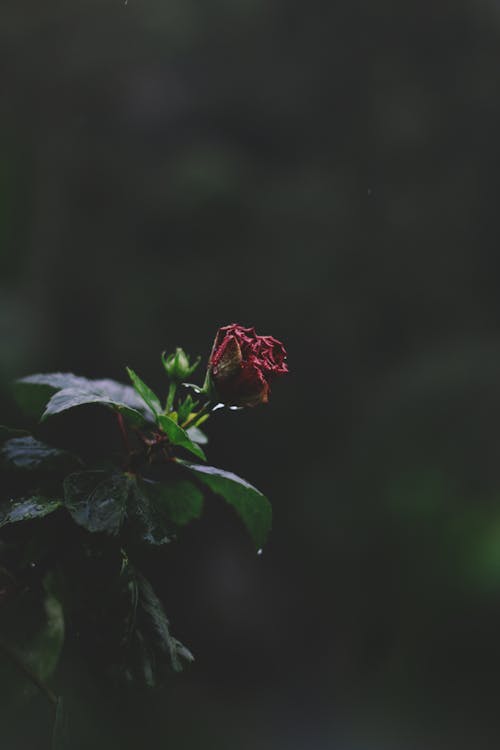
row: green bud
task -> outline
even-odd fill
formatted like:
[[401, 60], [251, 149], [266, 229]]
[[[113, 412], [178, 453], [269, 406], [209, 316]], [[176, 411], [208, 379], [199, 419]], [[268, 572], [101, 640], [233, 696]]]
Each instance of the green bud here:
[[182, 348], [177, 347], [174, 353], [167, 356], [165, 352], [162, 355], [162, 362], [169, 377], [172, 382], [181, 382], [192, 374], [200, 362], [200, 357], [197, 358], [193, 364], [190, 363], [189, 358]]

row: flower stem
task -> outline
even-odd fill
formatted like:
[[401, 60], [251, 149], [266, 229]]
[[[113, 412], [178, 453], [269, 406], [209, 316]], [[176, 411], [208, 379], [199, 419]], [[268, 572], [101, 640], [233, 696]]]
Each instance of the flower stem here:
[[177, 387], [177, 383], [175, 381], [170, 383], [165, 410], [166, 415], [167, 414], [172, 411], [173, 404], [176, 392]]
[[207, 401], [199, 411], [187, 419], [181, 426], [185, 430], [194, 425], [202, 416], [208, 412], [211, 402]]
[[125, 450], [128, 458], [131, 453], [130, 444], [128, 439], [128, 435], [123, 416], [120, 412], [116, 412], [119, 427], [122, 437]]

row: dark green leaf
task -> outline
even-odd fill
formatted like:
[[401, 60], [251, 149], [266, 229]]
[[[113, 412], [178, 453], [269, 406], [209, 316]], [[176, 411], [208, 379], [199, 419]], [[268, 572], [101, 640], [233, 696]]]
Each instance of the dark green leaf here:
[[272, 511], [270, 503], [262, 493], [243, 479], [232, 473], [213, 467], [201, 465], [196, 465], [186, 461], [180, 462], [195, 473], [199, 480], [234, 507], [246, 526], [257, 548], [263, 547], [271, 528], [272, 520]]
[[186, 431], [189, 436], [193, 442], [199, 445], [203, 445], [208, 443], [208, 437], [200, 428], [196, 427], [189, 427]]
[[184, 662], [191, 663], [194, 659], [190, 651], [171, 635], [169, 623], [161, 603], [149, 582], [142, 575], [137, 574], [139, 597], [138, 628], [143, 640], [148, 647], [147, 652], [148, 657], [146, 664], [148, 684], [152, 686], [156, 683], [155, 674], [156, 669], [161, 668], [163, 660], [167, 659], [174, 671], [179, 672], [183, 670]]
[[64, 504], [76, 522], [91, 532], [104, 532], [110, 534], [118, 534], [125, 517], [132, 478], [123, 473], [111, 473], [104, 471], [89, 471], [72, 474], [64, 480]]
[[43, 412], [46, 405], [50, 398], [55, 392], [64, 388], [84, 388], [87, 382], [85, 378], [76, 376], [71, 373], [51, 373], [47, 374], [38, 374], [25, 377], [16, 381], [13, 386], [14, 394], [19, 405], [25, 413], [32, 417], [39, 419]]
[[26, 376], [16, 381], [17, 384], [40, 386], [48, 386], [56, 390], [58, 390], [69, 387], [73, 388], [82, 387], [84, 388], [90, 381], [84, 377], [75, 375], [72, 373], [45, 373]]
[[150, 687], [154, 687], [162, 683], [170, 668], [179, 671], [183, 668], [183, 662], [193, 662], [192, 654], [171, 634], [169, 623], [162, 606], [151, 585], [127, 560], [122, 574], [123, 582], [126, 586], [129, 611], [125, 624], [123, 643], [125, 647], [125, 658], [121, 671], [128, 681], [136, 679]]
[[166, 415], [158, 417], [158, 424], [165, 433], [173, 445], [179, 446], [187, 450], [203, 460], [207, 459], [203, 451], [189, 436], [187, 432]]
[[154, 688], [161, 682], [161, 677], [157, 677], [156, 673], [155, 656], [154, 649], [147, 642], [141, 630], [136, 629], [135, 634], [135, 641], [138, 647], [141, 675], [141, 679], [147, 687]]
[[184, 400], [180, 403], [179, 403], [177, 411], [178, 413], [178, 422], [181, 424], [185, 422], [195, 410], [198, 404], [198, 402], [193, 399], [189, 393]]
[[134, 480], [131, 484], [131, 488], [127, 510], [127, 515], [133, 531], [138, 535], [140, 541], [153, 545], [163, 545], [170, 541], [171, 533], [170, 535], [171, 526], [166, 518], [161, 513], [147, 491], [146, 482], [142, 480]]
[[0, 454], [6, 463], [18, 469], [30, 470], [65, 469], [69, 471], [76, 468], [80, 462], [77, 458], [65, 451], [52, 447], [41, 442], [30, 436], [26, 437], [17, 437], [6, 441], [0, 450]]
[[109, 379], [97, 379], [88, 381], [94, 390], [99, 393], [110, 398], [113, 402], [121, 403], [143, 413], [148, 420], [152, 422], [153, 415], [148, 407], [144, 403], [132, 386]]
[[165, 520], [179, 526], [184, 525], [201, 516], [203, 505], [203, 494], [191, 481], [176, 479], [168, 481], [156, 482], [148, 480], [141, 480], [140, 487], [143, 493], [148, 496], [151, 504]]
[[156, 395], [131, 368], [127, 367], [126, 369], [135, 390], [153, 413], [157, 416], [163, 411], [160, 401]]
[[[14, 393], [19, 404], [23, 410], [31, 416], [40, 418], [52, 396], [59, 391], [69, 390], [74, 393], [82, 393], [82, 400], [77, 405], [85, 403], [103, 403], [121, 408], [128, 417], [135, 421], [139, 421], [135, 412], [139, 412], [147, 421], [153, 421], [153, 415], [149, 409], [131, 386], [122, 384], [110, 379], [101, 379], [93, 380], [67, 373], [44, 374], [32, 375], [18, 380], [14, 385]], [[84, 398], [83, 393], [90, 398]], [[127, 408], [132, 411], [127, 414]], [[95, 397], [102, 399], [97, 401]]]
[[138, 533], [141, 540], [154, 545], [160, 545], [169, 542], [176, 528], [200, 517], [203, 505], [203, 493], [190, 481], [177, 479], [159, 482], [143, 479], [136, 479], [131, 482], [131, 489], [127, 512], [132, 528]]
[[8, 524], [42, 518], [57, 510], [62, 505], [62, 501], [57, 499], [51, 499], [41, 496], [34, 496], [32, 497], [13, 500], [8, 503], [0, 504], [0, 527], [4, 526]]
[[42, 420], [46, 419], [50, 416], [55, 415], [78, 406], [96, 404], [101, 404], [117, 410], [125, 416], [132, 424], [139, 425], [144, 422], [144, 416], [137, 410], [130, 407], [124, 403], [113, 400], [107, 396], [98, 393], [85, 391], [73, 388], [68, 388], [56, 392], [50, 399], [42, 416]]

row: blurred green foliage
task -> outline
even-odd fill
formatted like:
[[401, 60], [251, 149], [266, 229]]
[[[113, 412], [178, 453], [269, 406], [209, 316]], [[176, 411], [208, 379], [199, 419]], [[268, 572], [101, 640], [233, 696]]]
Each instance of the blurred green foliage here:
[[[208, 354], [217, 326], [236, 321], [279, 336], [288, 347], [292, 375], [273, 392], [270, 405], [241, 419], [234, 414], [232, 439], [223, 439], [215, 422], [216, 464], [232, 466], [245, 477], [254, 456], [259, 456], [251, 476], [273, 500], [275, 519], [271, 546], [257, 559], [218, 508], [186, 534], [185, 549], [174, 550], [159, 585], [178, 618], [174, 624], [199, 655], [195, 670], [152, 698], [107, 695], [77, 659], [59, 679], [72, 694], [68, 701], [80, 747], [136, 747], [147, 742], [216, 749], [468, 750], [497, 747], [500, 733], [496, 696], [500, 664], [499, 461], [500, 378], [498, 208], [500, 14], [494, 0], [341, 2], [216, 2], [140, 0], [63, 3], [5, 0], [0, 10], [0, 58], [5, 92], [0, 101], [0, 399], [6, 423], [17, 418], [7, 384], [27, 372], [59, 369], [120, 378], [124, 363], [139, 362], [146, 381], [157, 388], [156, 353], [184, 342], [190, 351]], [[15, 750], [40, 746], [44, 713], [33, 704], [30, 723], [9, 719], [4, 732]]]

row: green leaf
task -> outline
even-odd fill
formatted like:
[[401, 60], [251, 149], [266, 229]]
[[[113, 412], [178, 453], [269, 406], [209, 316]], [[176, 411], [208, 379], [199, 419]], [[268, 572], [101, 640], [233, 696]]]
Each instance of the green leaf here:
[[51, 397], [41, 418], [43, 422], [49, 417], [79, 406], [94, 404], [101, 404], [107, 406], [120, 412], [134, 425], [140, 425], [144, 423], [144, 416], [137, 410], [128, 406], [124, 403], [113, 400], [108, 396], [73, 388], [67, 388], [57, 392]]
[[158, 423], [160, 427], [165, 433], [173, 445], [179, 446], [187, 450], [202, 460], [206, 460], [206, 457], [203, 451], [189, 436], [187, 432], [166, 415], [158, 416]]
[[193, 662], [193, 655], [171, 634], [170, 626], [162, 605], [149, 582], [130, 563], [127, 558], [121, 575], [123, 591], [128, 602], [128, 614], [125, 620], [122, 641], [125, 647], [124, 661], [119, 670], [128, 681], [137, 680], [152, 688], [161, 684], [170, 670], [181, 671], [185, 662]]
[[93, 389], [97, 392], [109, 398], [114, 402], [123, 404], [142, 413], [145, 418], [150, 421], [154, 421], [152, 412], [144, 403], [143, 399], [137, 394], [134, 388], [127, 384], [120, 383], [111, 379], [98, 379], [88, 381]]
[[0, 527], [13, 523], [32, 520], [42, 518], [52, 513], [62, 505], [62, 501], [58, 499], [52, 499], [41, 496], [32, 496], [32, 497], [13, 500], [8, 503], [0, 504]]
[[203, 505], [203, 494], [191, 481], [179, 479], [169, 481], [155, 482], [148, 480], [141, 480], [140, 485], [143, 492], [148, 496], [153, 507], [168, 521], [178, 526], [184, 525], [201, 516]]
[[140, 541], [152, 545], [159, 546], [170, 542], [171, 538], [171, 530], [166, 518], [161, 514], [155, 503], [147, 491], [145, 480], [136, 479], [131, 484], [131, 490], [127, 510], [127, 516], [132, 529], [137, 535]]
[[81, 376], [77, 376], [72, 373], [47, 373], [41, 374], [30, 375], [17, 380], [16, 384], [39, 386], [47, 386], [57, 390], [69, 387], [85, 387], [90, 381], [86, 378]]
[[206, 434], [198, 427], [189, 427], [186, 431], [189, 436], [191, 440], [199, 445], [208, 444], [208, 438]]
[[194, 472], [200, 481], [216, 494], [220, 495], [227, 502], [232, 505], [246, 526], [257, 548], [261, 548], [265, 543], [272, 524], [272, 511], [270, 503], [262, 493], [243, 479], [232, 473], [210, 466], [198, 465], [185, 461], [181, 461], [190, 471]]
[[[131, 386], [122, 384], [110, 379], [99, 379], [93, 380], [67, 373], [53, 373], [49, 374], [40, 374], [28, 376], [19, 380], [14, 383], [14, 395], [21, 408], [30, 416], [40, 419], [48, 403], [57, 392], [69, 390], [74, 393], [81, 393], [83, 400], [73, 405], [79, 405], [85, 403], [104, 403], [110, 405], [115, 405], [123, 410], [130, 409], [128, 416], [133, 420], [139, 421], [135, 412], [139, 412], [142, 416], [141, 420], [153, 421], [153, 414], [136, 392]], [[100, 397], [102, 401], [96, 401], [96, 397]], [[84, 398], [83, 394], [90, 398]]]
[[108, 396], [113, 401], [117, 401], [139, 411], [143, 412], [146, 417], [151, 420], [152, 416], [150, 409], [144, 403], [142, 399], [132, 386], [124, 383], [118, 383], [118, 381], [106, 378], [95, 380], [89, 380], [89, 382], [96, 391], [104, 396]]
[[131, 380], [135, 390], [156, 417], [162, 412], [162, 407], [160, 401], [156, 395], [131, 368], [127, 367], [127, 372]]
[[137, 573], [138, 590], [139, 594], [138, 629], [146, 657], [144, 674], [147, 684], [154, 686], [158, 681], [156, 672], [160, 670], [166, 658], [174, 671], [181, 672], [185, 663], [190, 663], [195, 660], [190, 651], [171, 635], [169, 623], [161, 603], [150, 584], [142, 575]]
[[63, 483], [64, 491], [64, 504], [73, 518], [75, 522], [92, 532], [102, 532], [114, 535], [118, 533], [125, 518], [131, 483], [131, 477], [123, 473], [111, 473], [104, 471], [88, 471], [73, 474], [67, 477]]
[[0, 454], [6, 463], [18, 469], [31, 470], [45, 470], [64, 469], [71, 470], [76, 468], [80, 462], [76, 457], [72, 456], [69, 452], [55, 448], [39, 441], [29, 436], [12, 438], [6, 441], [0, 450]]
[[85, 378], [73, 375], [72, 373], [52, 373], [48, 374], [41, 374], [31, 375], [16, 381], [13, 385], [14, 395], [21, 409], [29, 416], [40, 419], [46, 405], [50, 398], [55, 392], [64, 388], [84, 388], [88, 382]]
[[195, 410], [199, 402], [194, 400], [189, 393], [184, 400], [178, 404], [178, 422], [182, 424], [183, 423], [188, 420], [188, 419]]
[[181, 479], [176, 479], [158, 482], [147, 479], [137, 478], [131, 481], [131, 491], [127, 513], [132, 528], [139, 532], [139, 538], [148, 544], [159, 545], [169, 542], [176, 527], [182, 526], [201, 516], [203, 505], [203, 494], [193, 482]]

